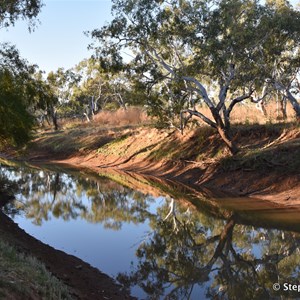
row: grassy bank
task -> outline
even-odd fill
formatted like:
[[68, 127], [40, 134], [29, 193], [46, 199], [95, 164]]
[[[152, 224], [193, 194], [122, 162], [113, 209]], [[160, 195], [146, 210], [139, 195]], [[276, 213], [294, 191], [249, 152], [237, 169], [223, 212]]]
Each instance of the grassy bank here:
[[[215, 131], [206, 126], [195, 129], [186, 130], [183, 135], [175, 130], [162, 129], [146, 126], [99, 126], [99, 124], [92, 123], [87, 126], [86, 124], [78, 125], [71, 128], [67, 126], [58, 131], [47, 130], [38, 132], [33, 141], [28, 147], [19, 152], [24, 158], [28, 157], [32, 159], [47, 157], [54, 159], [75, 157], [91, 155], [98, 157], [104, 156], [118, 158], [120, 162], [131, 158], [142, 157], [150, 161], [171, 160], [201, 162], [219, 162], [224, 170], [230, 171], [244, 167], [248, 170], [250, 166], [255, 169], [262, 168], [287, 167], [287, 171], [291, 172], [296, 171], [299, 165], [299, 144], [300, 133], [298, 124], [288, 123], [283, 123], [264, 125], [255, 124], [251, 125], [234, 125], [232, 130], [234, 138], [241, 150], [238, 156], [232, 157]], [[290, 160], [294, 162], [291, 166], [287, 165]]]
[[[239, 154], [235, 156], [231, 155], [218, 135], [214, 130], [206, 126], [202, 126], [185, 130], [183, 135], [177, 130], [157, 129], [148, 124], [100, 123], [96, 121], [89, 124], [85, 123], [65, 123], [58, 132], [47, 128], [36, 132], [34, 140], [26, 147], [16, 152], [8, 151], [6, 155], [25, 160], [69, 163], [76, 166], [90, 168], [97, 172], [101, 175], [108, 167], [142, 174], [174, 179], [184, 183], [207, 186], [214, 190], [218, 189], [236, 195], [254, 196], [288, 206], [300, 205], [300, 171], [300, 134], [299, 125], [295, 123], [235, 124], [232, 127], [234, 138], [241, 150]], [[36, 260], [20, 253], [15, 249], [0, 240], [0, 298], [10, 299], [7, 295], [13, 295], [11, 299], [66, 299], [70, 297], [65, 287], [58, 281]], [[119, 174], [113, 179], [125, 184]], [[143, 181], [143, 177], [139, 177], [139, 185], [149, 185]], [[198, 195], [193, 201], [199, 201]], [[154, 181], [157, 186], [160, 181]], [[96, 277], [91, 272], [91, 278]], [[34, 274], [28, 278], [27, 274]], [[164, 191], [170, 195], [169, 190]]]
[[[231, 155], [216, 131], [209, 127], [202, 124], [186, 129], [182, 135], [177, 129], [158, 129], [154, 127], [141, 110], [104, 113], [97, 114], [93, 122], [87, 123], [76, 121], [61, 123], [60, 130], [54, 131], [49, 128], [40, 129], [36, 132], [34, 140], [27, 146], [13, 155], [25, 160], [63, 162], [93, 169], [102, 168], [117, 168], [130, 171], [175, 179], [187, 183], [204, 185], [217, 189], [239, 195], [269, 194], [282, 193], [290, 189], [295, 189], [299, 182], [300, 156], [300, 135], [299, 124], [290, 121], [282, 122], [270, 114], [267, 119], [260, 116], [258, 112], [253, 112], [248, 108], [243, 112], [244, 106], [236, 111], [232, 126], [233, 138], [240, 149], [239, 154], [235, 156]], [[300, 191], [296, 191], [290, 198], [294, 200]], [[290, 112], [289, 119], [293, 118]]]
[[72, 299], [66, 286], [62, 283], [48, 271], [43, 264], [33, 257], [20, 252], [15, 248], [10, 245], [1, 237], [0, 242], [0, 299], [51, 299], [55, 300], [60, 299]]

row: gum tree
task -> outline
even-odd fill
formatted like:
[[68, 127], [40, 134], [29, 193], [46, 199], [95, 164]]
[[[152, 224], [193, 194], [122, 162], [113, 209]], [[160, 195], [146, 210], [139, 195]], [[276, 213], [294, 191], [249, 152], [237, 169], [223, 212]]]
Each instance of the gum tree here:
[[50, 99], [46, 107], [47, 113], [51, 117], [55, 130], [58, 130], [59, 126], [58, 125], [58, 116], [60, 112], [63, 116], [68, 107], [73, 95], [73, 88], [77, 85], [80, 80], [80, 75], [74, 73], [71, 69], [65, 70], [63, 68], [59, 68], [56, 72], [51, 72], [47, 75], [47, 79], [44, 83], [45, 87], [47, 87], [46, 94], [46, 98]]
[[0, 2], [0, 28], [8, 27], [15, 24], [15, 22], [19, 19], [27, 20], [29, 23], [29, 28], [32, 28], [34, 26], [36, 18], [41, 9], [42, 5], [42, 1], [38, 0], [5, 0]]
[[30, 132], [34, 124], [33, 118], [28, 109], [32, 102], [36, 91], [33, 85], [32, 76], [34, 72], [34, 67], [29, 65], [25, 60], [20, 57], [18, 52], [14, 47], [7, 44], [0, 44], [0, 140], [2, 145], [9, 144], [20, 145], [27, 141], [30, 137]]
[[[114, 21], [98, 30], [94, 30], [90, 35], [101, 43], [96, 49], [96, 53], [101, 57], [110, 57], [113, 62], [122, 62], [122, 51], [129, 51], [134, 55], [133, 66], [140, 67], [139, 71], [144, 75], [144, 82], [149, 82], [152, 86], [159, 82], [165, 85], [165, 93], [169, 93], [168, 101], [172, 102], [179, 97], [181, 108], [181, 116], [189, 120], [193, 115], [217, 130], [217, 131], [233, 155], [239, 150], [233, 140], [230, 128], [230, 115], [235, 105], [251, 97], [256, 89], [265, 91], [266, 79], [265, 65], [271, 63], [269, 54], [266, 59], [261, 53], [268, 54], [264, 50], [273, 34], [273, 30], [267, 26], [269, 18], [275, 20], [278, 16], [264, 5], [252, 0], [208, 1], [174, 0], [169, 1], [119, 0], [113, 0]], [[199, 105], [208, 107], [210, 114], [204, 114]], [[262, 99], [258, 96], [254, 101], [258, 102]], [[261, 97], [265, 97], [267, 93], [262, 93]]]
[[268, 39], [268, 47], [266, 47], [263, 56], [266, 58], [271, 55], [272, 64], [269, 64], [269, 71], [270, 84], [272, 88], [280, 93], [282, 97], [286, 98], [291, 104], [295, 112], [296, 118], [300, 122], [300, 105], [295, 96], [295, 93], [299, 93], [299, 83], [300, 60], [300, 13], [291, 6], [288, 1], [282, 0], [267, 0], [268, 14], [277, 16], [275, 18], [269, 19], [269, 27], [273, 29], [273, 34]]
[[[35, 66], [29, 65], [27, 61], [20, 57], [18, 50], [13, 46], [6, 43], [1, 43], [0, 46], [0, 140], [2, 145], [7, 143], [12, 144], [19, 145], [27, 141], [30, 136], [30, 131], [34, 124], [33, 118], [29, 111], [29, 107], [32, 105], [33, 99], [37, 95], [33, 78], [35, 70]], [[28, 27], [30, 31], [34, 26], [34, 22], [42, 6], [41, 0], [7, 0], [0, 3], [0, 29], [13, 26], [18, 19], [22, 19], [28, 21]]]
[[105, 61], [100, 61], [94, 58], [90, 58], [82, 61], [74, 68], [74, 72], [82, 78], [76, 87], [75, 85], [73, 96], [73, 102], [77, 102], [81, 106], [89, 122], [89, 114], [92, 118], [96, 113], [105, 107], [106, 104], [114, 102], [119, 106], [125, 108], [125, 102], [126, 94], [128, 94], [129, 84], [124, 72], [120, 69], [116, 70], [107, 70]]

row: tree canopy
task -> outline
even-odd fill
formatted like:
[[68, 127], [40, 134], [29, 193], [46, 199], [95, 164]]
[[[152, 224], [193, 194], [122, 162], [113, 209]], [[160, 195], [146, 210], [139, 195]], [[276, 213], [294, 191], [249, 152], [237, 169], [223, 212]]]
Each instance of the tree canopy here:
[[[114, 20], [109, 24], [90, 33], [99, 44], [94, 45], [97, 54], [100, 58], [109, 57], [112, 64], [125, 64], [121, 51], [130, 51], [134, 57], [130, 67], [141, 75], [141, 82], [148, 84], [149, 91], [156, 89], [157, 101], [149, 101], [150, 108], [155, 104], [158, 112], [164, 109], [172, 113], [173, 105], [177, 106], [176, 111], [181, 113], [182, 125], [193, 116], [200, 119], [217, 130], [232, 153], [239, 151], [232, 140], [230, 129], [230, 114], [236, 104], [250, 98], [257, 102], [264, 98], [270, 89], [279, 86], [274, 77], [274, 65], [278, 71], [293, 58], [286, 53], [297, 53], [299, 46], [299, 13], [286, 1], [278, 2], [272, 1], [262, 4], [258, 1], [248, 0], [192, 1], [185, 0], [159, 1], [135, 1], [113, 0]], [[206, 115], [200, 111], [203, 104], [209, 108], [211, 115]], [[285, 68], [285, 76], [293, 76], [295, 70]], [[286, 91], [287, 86], [281, 88]]]
[[[30, 108], [38, 95], [38, 89], [33, 77], [35, 70], [35, 66], [31, 65], [21, 57], [17, 49], [13, 46], [7, 43], [2, 43], [0, 46], [0, 138], [2, 145], [6, 143], [20, 145], [28, 140], [34, 124], [33, 116], [30, 112]], [[15, 21], [20, 18], [28, 21], [30, 30], [34, 25], [34, 21], [41, 8], [42, 4], [40, 0], [8, 0], [0, 2], [0, 28], [8, 27], [15, 24]]]
[[42, 0], [5, 0], [0, 2], [0, 28], [7, 27], [15, 24], [18, 19], [29, 20], [29, 27], [31, 28], [34, 24], [35, 19], [39, 13], [41, 9], [42, 5]]
[[34, 67], [29, 65], [26, 61], [20, 58], [18, 51], [12, 46], [5, 44], [0, 48], [0, 129], [0, 139], [2, 143], [4, 142], [18, 145], [24, 143], [29, 139], [31, 130], [34, 124], [33, 118], [27, 109], [33, 101], [33, 98], [35, 94], [35, 88], [31, 77], [34, 71]]

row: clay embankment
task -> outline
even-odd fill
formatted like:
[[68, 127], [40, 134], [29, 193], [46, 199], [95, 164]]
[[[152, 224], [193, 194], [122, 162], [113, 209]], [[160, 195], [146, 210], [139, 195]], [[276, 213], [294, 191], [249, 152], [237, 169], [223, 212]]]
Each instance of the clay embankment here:
[[143, 174], [169, 178], [188, 184], [195, 184], [226, 192], [239, 196], [244, 195], [273, 201], [287, 206], [300, 204], [300, 132], [297, 126], [277, 124], [270, 126], [255, 125], [242, 127], [236, 131], [235, 138], [242, 150], [235, 158], [230, 155], [216, 134], [208, 128], [201, 128], [181, 135], [178, 131], [168, 131], [145, 127], [121, 127], [117, 128], [79, 127], [57, 132], [46, 132], [40, 133], [30, 146], [19, 158], [34, 161], [62, 162], [81, 167], [86, 167], [97, 171], [104, 168], [113, 168]]
[[[54, 132], [46, 132], [40, 133], [29, 147], [21, 152], [8, 151], [5, 155], [9, 157], [25, 160], [51, 162], [62, 162], [89, 169], [99, 172], [110, 168], [166, 178], [171, 178], [184, 183], [200, 186], [205, 186], [238, 195], [245, 195], [269, 200], [285, 206], [294, 206], [300, 204], [300, 133], [298, 128], [287, 128], [275, 125], [271, 128], [260, 126], [239, 130], [235, 137], [241, 149], [240, 154], [235, 157], [231, 157], [217, 136], [208, 129], [204, 128], [181, 135], [177, 132], [172, 131], [168, 132], [151, 128], [122, 128], [114, 129], [91, 127], [76, 128]], [[1, 214], [1, 236], [15, 245], [23, 252], [29, 252], [43, 261], [51, 272], [71, 287], [74, 294], [81, 299], [101, 298], [120, 299], [125, 297], [108, 277], [74, 257], [65, 254], [41, 243], [25, 233], [15, 224], [5, 216]]]

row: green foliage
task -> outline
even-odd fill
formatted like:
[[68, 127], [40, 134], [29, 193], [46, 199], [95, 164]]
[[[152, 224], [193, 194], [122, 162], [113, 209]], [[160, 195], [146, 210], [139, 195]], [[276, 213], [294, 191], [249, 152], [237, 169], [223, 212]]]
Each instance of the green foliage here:
[[[0, 47], [0, 138], [1, 146], [8, 144], [19, 146], [28, 141], [34, 124], [34, 114], [36, 109], [43, 109], [48, 106], [53, 101], [53, 97], [49, 95], [48, 91], [41, 79], [42, 77], [41, 73], [35, 74], [36, 70], [36, 66], [28, 64], [27, 61], [21, 58], [17, 49], [7, 43], [1, 43]], [[28, 30], [34, 29], [35, 24], [35, 20], [43, 5], [41, 0], [6, 0], [0, 2], [0, 28], [13, 26], [18, 19], [22, 19], [28, 21]]]
[[22, 254], [2, 240], [0, 240], [0, 264], [1, 268], [0, 279], [0, 292], [3, 296], [17, 298], [30, 299], [34, 298], [33, 295], [37, 295], [41, 299], [50, 299], [54, 300], [59, 299], [72, 299], [66, 286], [63, 285], [60, 281], [47, 271], [44, 265], [33, 257]]
[[28, 113], [27, 107], [29, 99], [31, 93], [24, 87], [22, 82], [18, 78], [14, 78], [12, 73], [7, 70], [2, 70], [0, 73], [0, 139], [3, 144], [3, 142], [19, 146], [23, 144], [28, 141], [30, 137], [30, 133], [34, 125], [34, 120], [32, 116]]
[[36, 66], [28, 64], [28, 62], [20, 57], [18, 50], [15, 47], [8, 44], [0, 44], [0, 133], [1, 142], [19, 146], [25, 143], [29, 140], [32, 130], [35, 124], [35, 117], [39, 116], [41, 111], [47, 110], [49, 115], [58, 100], [53, 90], [49, 84], [43, 80], [41, 72], [36, 72]]
[[79, 78], [69, 86], [67, 82], [61, 87], [70, 92], [70, 97], [66, 97], [69, 101], [61, 108], [62, 112], [68, 107], [74, 108], [73, 113], [77, 113], [81, 115], [85, 114], [91, 116], [101, 110], [106, 109], [111, 110], [128, 105], [132, 105], [143, 104], [145, 99], [142, 95], [141, 88], [142, 87], [138, 86], [139, 82], [134, 81], [128, 69], [124, 69], [122, 64], [120, 63], [119, 67], [116, 66], [117, 62], [109, 59], [103, 58], [99, 60], [92, 57], [79, 62], [72, 70], [68, 71], [73, 73], [73, 77]]
[[[7, 144], [19, 146], [23, 144], [29, 140], [34, 123], [33, 115], [30, 112], [30, 108], [34, 108], [33, 104], [38, 94], [37, 86], [32, 76], [35, 71], [35, 66], [29, 65], [25, 60], [20, 57], [17, 48], [6, 43], [0, 45], [0, 144], [2, 148]], [[29, 30], [33, 28], [35, 19], [40, 11], [43, 3], [39, 0], [8, 0], [0, 2], [0, 29], [4, 27], [8, 27], [15, 24], [18, 19], [23, 19], [29, 21]]]
[[[260, 92], [267, 82], [271, 87], [276, 72], [283, 72], [285, 78], [294, 78], [296, 66], [300, 66], [298, 52], [300, 39], [299, 20], [300, 13], [294, 9], [286, 2], [268, 2], [264, 4], [253, 0], [189, 1], [176, 0], [168, 1], [133, 1], [113, 0], [114, 21], [100, 29], [91, 32], [92, 37], [99, 41], [100, 45], [96, 49], [96, 54], [102, 59], [112, 60], [128, 47], [132, 51], [134, 58], [127, 66], [131, 71], [132, 77], [146, 87], [145, 92], [149, 97], [148, 106], [151, 114], [159, 117], [161, 124], [178, 127], [178, 114], [183, 111], [185, 120], [189, 120], [192, 115], [197, 117], [218, 131], [224, 141], [234, 154], [237, 150], [230, 136], [230, 114], [236, 104], [251, 97], [254, 91]], [[203, 102], [209, 109], [212, 116], [205, 115], [200, 109]], [[283, 85], [287, 88], [287, 79]]]
[[24, 19], [29, 21], [29, 27], [34, 26], [34, 20], [40, 11], [42, 6], [42, 0], [5, 0], [0, 2], [0, 27], [7, 27], [14, 24], [19, 19]]
[[111, 103], [106, 103], [103, 107], [103, 109], [113, 111], [118, 109], [119, 107], [118, 103], [114, 102], [109, 102]]

